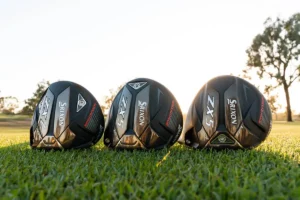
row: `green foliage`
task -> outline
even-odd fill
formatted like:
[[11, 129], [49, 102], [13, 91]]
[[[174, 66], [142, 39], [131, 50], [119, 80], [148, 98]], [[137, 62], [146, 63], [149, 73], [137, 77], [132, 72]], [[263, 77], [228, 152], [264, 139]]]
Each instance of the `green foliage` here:
[[106, 111], [108, 111], [110, 108], [113, 101], [115, 97], [122, 88], [125, 85], [123, 84], [119, 86], [116, 90], [112, 89], [109, 90], [110, 94], [106, 96], [105, 97], [105, 101], [104, 105], [101, 105], [101, 108], [103, 112]]
[[3, 109], [2, 112], [2, 114], [9, 115], [14, 115], [14, 113], [12, 109]]
[[29, 98], [30, 99], [25, 100], [25, 105], [24, 107], [19, 114], [30, 115], [32, 115], [36, 106], [47, 88], [49, 87], [50, 83], [49, 81], [42, 81], [37, 84], [37, 88], [35, 92], [33, 93], [33, 97]]
[[287, 107], [287, 121], [292, 121], [289, 92], [289, 88], [300, 76], [300, 60], [298, 59], [300, 55], [300, 12], [292, 16], [287, 20], [283, 20], [279, 18], [273, 21], [272, 19], [268, 18], [265, 23], [265, 29], [263, 33], [257, 35], [254, 39], [250, 48], [246, 51], [248, 55], [248, 63], [247, 61], [248, 68], [243, 72], [246, 73], [250, 69], [255, 69], [260, 78], [269, 77], [278, 83], [272, 87], [283, 86], [286, 95]]
[[282, 108], [280, 107], [282, 106], [278, 103], [277, 98], [278, 100], [278, 94], [271, 94], [274, 88], [275, 87], [273, 87], [269, 85], [267, 87], [266, 85], [264, 92], [266, 96], [268, 104], [269, 104], [270, 108], [272, 113], [276, 115], [276, 119], [277, 117], [277, 113], [278, 109]]
[[5, 97], [0, 97], [0, 113], [4, 114], [11, 115], [15, 114], [15, 110], [19, 107], [19, 102], [17, 98], [12, 96], [7, 96]]
[[15, 132], [0, 129], [0, 199], [7, 199], [298, 199], [300, 195], [300, 123], [274, 123], [272, 132], [264, 143], [254, 150], [222, 151], [210, 151], [193, 150], [177, 144], [171, 148], [157, 151], [116, 151], [107, 149], [101, 140], [94, 148], [84, 150], [50, 151], [30, 150], [28, 129], [22, 134], [18, 128]]
[[0, 97], [0, 111], [2, 111], [4, 107], [4, 98], [2, 97]]

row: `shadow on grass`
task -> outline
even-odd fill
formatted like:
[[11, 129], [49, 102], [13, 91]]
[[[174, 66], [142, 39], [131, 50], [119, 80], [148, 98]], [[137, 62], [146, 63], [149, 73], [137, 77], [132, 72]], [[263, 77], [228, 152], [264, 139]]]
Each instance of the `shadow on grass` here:
[[0, 147], [0, 154], [7, 155], [6, 157], [7, 159], [9, 155], [19, 159], [25, 159], [30, 157], [32, 163], [38, 162], [42, 159], [55, 160], [61, 160], [57, 162], [60, 162], [66, 160], [70, 161], [71, 160], [76, 164], [84, 164], [84, 161], [89, 162], [98, 162], [100, 159], [102, 163], [108, 162], [108, 164], [117, 163], [116, 167], [121, 167], [126, 164], [133, 165], [138, 164], [145, 161], [150, 165], [157, 164], [161, 163], [170, 153], [170, 149], [154, 150], [146, 151], [148, 150], [113, 150], [106, 147], [102, 144], [98, 144], [90, 148], [80, 149], [51, 150], [37, 149], [32, 149], [29, 144], [29, 142], [24, 142], [22, 143], [14, 144], [4, 147]]
[[[294, 158], [292, 154], [287, 155], [278, 151], [268, 151], [259, 149], [247, 150], [226, 150], [222, 151], [206, 150], [193, 150], [180, 145], [176, 145], [169, 149], [164, 149], [156, 151], [118, 151], [109, 149], [100, 144], [88, 149], [66, 150], [56, 151], [32, 150], [27, 142], [0, 148], [1, 179], [6, 181], [3, 195], [10, 195], [16, 186], [21, 194], [30, 195], [41, 190], [45, 192], [45, 196], [68, 197], [78, 194], [85, 194], [84, 198], [93, 197], [97, 194], [106, 195], [113, 198], [128, 197], [134, 196], [139, 199], [147, 194], [149, 198], [161, 197], [166, 199], [183, 198], [193, 199], [201, 197], [208, 199], [232, 198], [237, 199], [261, 199], [267, 197], [300, 197], [300, 171], [298, 158]], [[55, 185], [56, 189], [48, 190], [49, 185]], [[28, 186], [33, 187], [32, 191], [28, 190]]]
[[[173, 166], [177, 163], [177, 167], [187, 168], [200, 165], [221, 167], [219, 166], [229, 166], [227, 167], [250, 165], [255, 163], [256, 167], [261, 166], [274, 166], [287, 163], [300, 167], [299, 156], [298, 150], [290, 155], [274, 150], [273, 152], [259, 149], [245, 150], [194, 150], [178, 144], [172, 147], [159, 150], [113, 150], [104, 146], [102, 142], [90, 148], [82, 149], [54, 150], [47, 150], [31, 149], [29, 142], [24, 142], [4, 147], [0, 147], [0, 155], [6, 152], [10, 152], [15, 156], [19, 156], [25, 159], [27, 155], [32, 154], [39, 156], [38, 161], [43, 157], [48, 159], [53, 158], [67, 159], [74, 158], [74, 162], [81, 162], [83, 159], [92, 163], [94, 158], [97, 161], [101, 160], [104, 163], [118, 163], [115, 167], [123, 168], [123, 165], [138, 165], [141, 163], [145, 163], [151, 166], [159, 167], [168, 166]], [[35, 157], [31, 157], [32, 161], [34, 161]], [[79, 156], [81, 160], [76, 160]]]

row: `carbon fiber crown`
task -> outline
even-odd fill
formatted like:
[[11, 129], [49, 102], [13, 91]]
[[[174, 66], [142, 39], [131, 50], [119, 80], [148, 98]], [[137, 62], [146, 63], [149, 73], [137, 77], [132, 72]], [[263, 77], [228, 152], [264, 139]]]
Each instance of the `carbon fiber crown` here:
[[32, 148], [51, 149], [85, 148], [93, 145], [99, 141], [103, 133], [104, 125], [104, 117], [98, 103], [91, 93], [81, 86], [75, 83], [64, 81], [60, 81], [50, 85], [48, 89], [44, 93], [34, 112], [30, 130], [30, 144]]
[[253, 148], [259, 145], [267, 136], [271, 130], [272, 121], [270, 108], [264, 96], [251, 84], [240, 78], [232, 76], [221, 76], [210, 80], [207, 84], [202, 87], [196, 96], [188, 112], [181, 138], [186, 145], [196, 148], [215, 148], [219, 149], [226, 148], [236, 149], [243, 148]]
[[175, 98], [168, 89], [159, 83], [150, 79], [140, 78], [128, 82], [119, 92], [116, 96], [111, 106], [104, 133], [104, 144], [110, 148], [129, 149], [159, 149], [173, 145], [178, 139], [181, 133], [183, 121], [181, 110]]

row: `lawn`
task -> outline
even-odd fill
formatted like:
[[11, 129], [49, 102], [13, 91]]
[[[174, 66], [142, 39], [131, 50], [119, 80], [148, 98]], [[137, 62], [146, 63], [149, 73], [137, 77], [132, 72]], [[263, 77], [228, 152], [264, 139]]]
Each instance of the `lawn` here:
[[271, 133], [265, 142], [254, 150], [222, 151], [207, 151], [193, 150], [177, 144], [171, 148], [158, 151], [115, 151], [105, 148], [101, 140], [94, 148], [83, 150], [55, 151], [48, 152], [30, 149], [28, 128], [21, 126], [17, 128], [9, 127], [0, 127], [0, 199], [123, 199], [127, 198], [134, 199], [300, 199], [300, 123], [275, 122]]
[[0, 121], [5, 121], [20, 120], [29, 120], [29, 116], [25, 115], [10, 115], [0, 114]]

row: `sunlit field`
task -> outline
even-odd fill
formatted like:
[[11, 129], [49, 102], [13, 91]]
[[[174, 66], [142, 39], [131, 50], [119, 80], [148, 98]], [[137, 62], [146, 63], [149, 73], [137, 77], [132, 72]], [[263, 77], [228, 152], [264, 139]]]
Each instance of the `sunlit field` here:
[[0, 126], [0, 199], [68, 199], [72, 198], [81, 199], [121, 199], [125, 198], [136, 199], [263, 199], [267, 198], [284, 199], [300, 199], [300, 123], [274, 122], [271, 134], [259, 147], [253, 150], [223, 151], [208, 151], [194, 150], [177, 144], [171, 148], [157, 151], [116, 151], [107, 149], [101, 141], [93, 148], [84, 150], [52, 151], [31, 150], [29, 143], [29, 130], [27, 126]]

